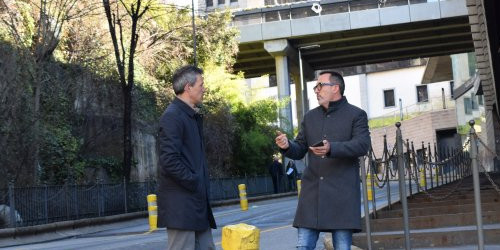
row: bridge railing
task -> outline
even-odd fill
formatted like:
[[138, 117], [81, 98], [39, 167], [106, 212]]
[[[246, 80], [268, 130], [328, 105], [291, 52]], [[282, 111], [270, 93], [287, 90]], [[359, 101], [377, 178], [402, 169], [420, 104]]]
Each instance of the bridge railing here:
[[[261, 8], [247, 10], [237, 11], [233, 13], [233, 25], [240, 26], [296, 19], [343, 13], [374, 9], [380, 9], [399, 6], [407, 6], [428, 3], [436, 3], [440, 9], [441, 2], [446, 2], [451, 0], [322, 0], [318, 1], [296, 2], [282, 5], [268, 6]], [[316, 12], [311, 9], [314, 3], [321, 5], [321, 12]]]

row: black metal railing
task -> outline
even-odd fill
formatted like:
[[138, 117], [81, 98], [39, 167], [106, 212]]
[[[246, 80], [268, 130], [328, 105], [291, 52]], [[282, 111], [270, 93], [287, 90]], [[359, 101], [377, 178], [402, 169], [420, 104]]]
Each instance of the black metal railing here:
[[[386, 137], [384, 135], [384, 147], [379, 159], [371, 149], [369, 154], [361, 159], [361, 170], [363, 185], [364, 207], [372, 216], [365, 216], [368, 248], [371, 249], [371, 239], [370, 218], [377, 218], [375, 195], [373, 195], [371, 212], [368, 208], [368, 193], [375, 194], [376, 189], [385, 189], [388, 201], [388, 209], [391, 210], [391, 187], [388, 183], [392, 180], [399, 180], [399, 187], [400, 201], [402, 205], [405, 237], [405, 249], [411, 249], [410, 238], [407, 197], [417, 193], [422, 193], [432, 200], [443, 200], [448, 199], [465, 184], [464, 179], [473, 175], [473, 183], [478, 236], [478, 248], [483, 249], [484, 242], [483, 238], [479, 181], [478, 176], [480, 171], [486, 176], [493, 187], [500, 195], [500, 188], [492, 179], [483, 165], [484, 158], [500, 159], [499, 155], [488, 147], [474, 131], [474, 121], [469, 121], [470, 127], [469, 136], [460, 147], [452, 148], [438, 148], [435, 143], [432, 148], [430, 143], [421, 142], [419, 149], [417, 151], [414, 143], [403, 139], [401, 131], [401, 123], [397, 122], [396, 138], [393, 150], [389, 150]], [[448, 184], [439, 195], [430, 191], [431, 189]], [[488, 153], [490, 156], [478, 155], [479, 149], [484, 153]], [[369, 180], [371, 185], [366, 185]]]
[[[157, 184], [155, 180], [150, 180], [143, 182], [102, 183], [98, 181], [93, 185], [77, 185], [68, 183], [64, 185], [47, 185], [27, 187], [17, 187], [11, 183], [7, 189], [0, 189], [0, 228], [30, 226], [62, 221], [73, 220], [106, 216], [147, 210], [146, 195], [157, 193]], [[246, 184], [248, 197], [252, 197], [274, 193], [273, 183], [270, 176], [246, 176], [242, 177], [211, 179], [209, 200], [216, 201], [239, 198], [238, 184]], [[283, 193], [297, 190], [294, 184], [285, 175], [279, 181], [277, 192]]]

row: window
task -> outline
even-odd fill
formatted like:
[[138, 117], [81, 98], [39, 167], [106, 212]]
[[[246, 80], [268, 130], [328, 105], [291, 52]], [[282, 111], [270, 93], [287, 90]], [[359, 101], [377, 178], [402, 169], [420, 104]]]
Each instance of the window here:
[[212, 7], [213, 5], [213, 0], [206, 0], [206, 6], [208, 7]]
[[478, 103], [475, 95], [473, 94], [475, 93], [471, 93], [471, 104], [472, 110], [478, 110]]
[[225, 4], [225, 0], [215, 0], [217, 1], [219, 5], [224, 5]]
[[485, 105], [484, 104], [483, 95], [479, 95], [477, 96], [478, 100], [478, 104], [481, 106]]
[[272, 11], [263, 13], [264, 15], [264, 21], [267, 22], [280, 21], [285, 20], [289, 20], [290, 18], [290, 11], [286, 10], [279, 10], [275, 11]]
[[428, 94], [427, 85], [421, 85], [423, 86], [418, 86], [416, 87], [417, 93], [417, 102], [428, 102]]
[[472, 114], [472, 102], [470, 98], [466, 97], [464, 99], [464, 106], [465, 114], [470, 114], [468, 115]]
[[239, 1], [237, 0], [230, 0], [230, 3], [237, 3]]
[[292, 19], [296, 19], [308, 17], [315, 16], [319, 15], [317, 14], [313, 11], [311, 7], [304, 7], [302, 8], [295, 8], [291, 9], [291, 15]]
[[384, 90], [384, 103], [385, 107], [393, 107], [395, 106], [395, 102], [394, 91], [393, 89], [389, 90]]

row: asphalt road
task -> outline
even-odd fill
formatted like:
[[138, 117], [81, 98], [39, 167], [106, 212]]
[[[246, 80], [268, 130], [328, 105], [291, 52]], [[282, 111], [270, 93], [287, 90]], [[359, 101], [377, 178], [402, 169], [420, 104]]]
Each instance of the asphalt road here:
[[[291, 226], [294, 216], [297, 204], [297, 196], [283, 198], [250, 203], [248, 211], [241, 211], [238, 205], [214, 208], [214, 215], [219, 228], [213, 231], [214, 240], [218, 249], [221, 249], [221, 236], [222, 226], [233, 224], [244, 223], [256, 226], [261, 230], [260, 237], [260, 245], [262, 250], [286, 250], [295, 249], [297, 234], [297, 230]], [[125, 223], [118, 223], [100, 232], [87, 234], [83, 233], [79, 234], [68, 232], [65, 238], [64, 232], [60, 233], [62, 239], [44, 242], [43, 235], [32, 241], [42, 242], [15, 246], [6, 249], [48, 249], [52, 250], [67, 249], [100, 249], [104, 250], [119, 249], [139, 249], [143, 250], [156, 249], [165, 249], [167, 237], [165, 229], [159, 229], [153, 232], [148, 232], [147, 219], [139, 219]], [[387, 205], [386, 188], [377, 190], [376, 195], [377, 207], [381, 207]], [[391, 192], [392, 202], [399, 200], [397, 181], [391, 182]], [[322, 237], [321, 236], [316, 249], [323, 249]]]

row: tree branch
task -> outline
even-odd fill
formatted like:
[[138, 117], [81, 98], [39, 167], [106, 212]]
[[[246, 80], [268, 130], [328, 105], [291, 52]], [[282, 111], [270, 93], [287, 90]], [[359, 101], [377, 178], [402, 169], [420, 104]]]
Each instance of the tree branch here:
[[113, 24], [111, 10], [109, 3], [109, 0], [103, 0], [103, 4], [105, 11], [106, 16], [108, 23], [110, 33], [112, 40], [113, 45], [115, 54], [115, 58], [117, 62], [117, 66], [119, 74], [120, 81], [122, 85], [126, 85], [124, 68], [121, 60], [120, 55], [117, 38], [116, 36], [116, 32], [115, 28]]
[[122, 5], [125, 9], [129, 16], [132, 16], [132, 13], [127, 7], [123, 0], [118, 0], [120, 1]]

